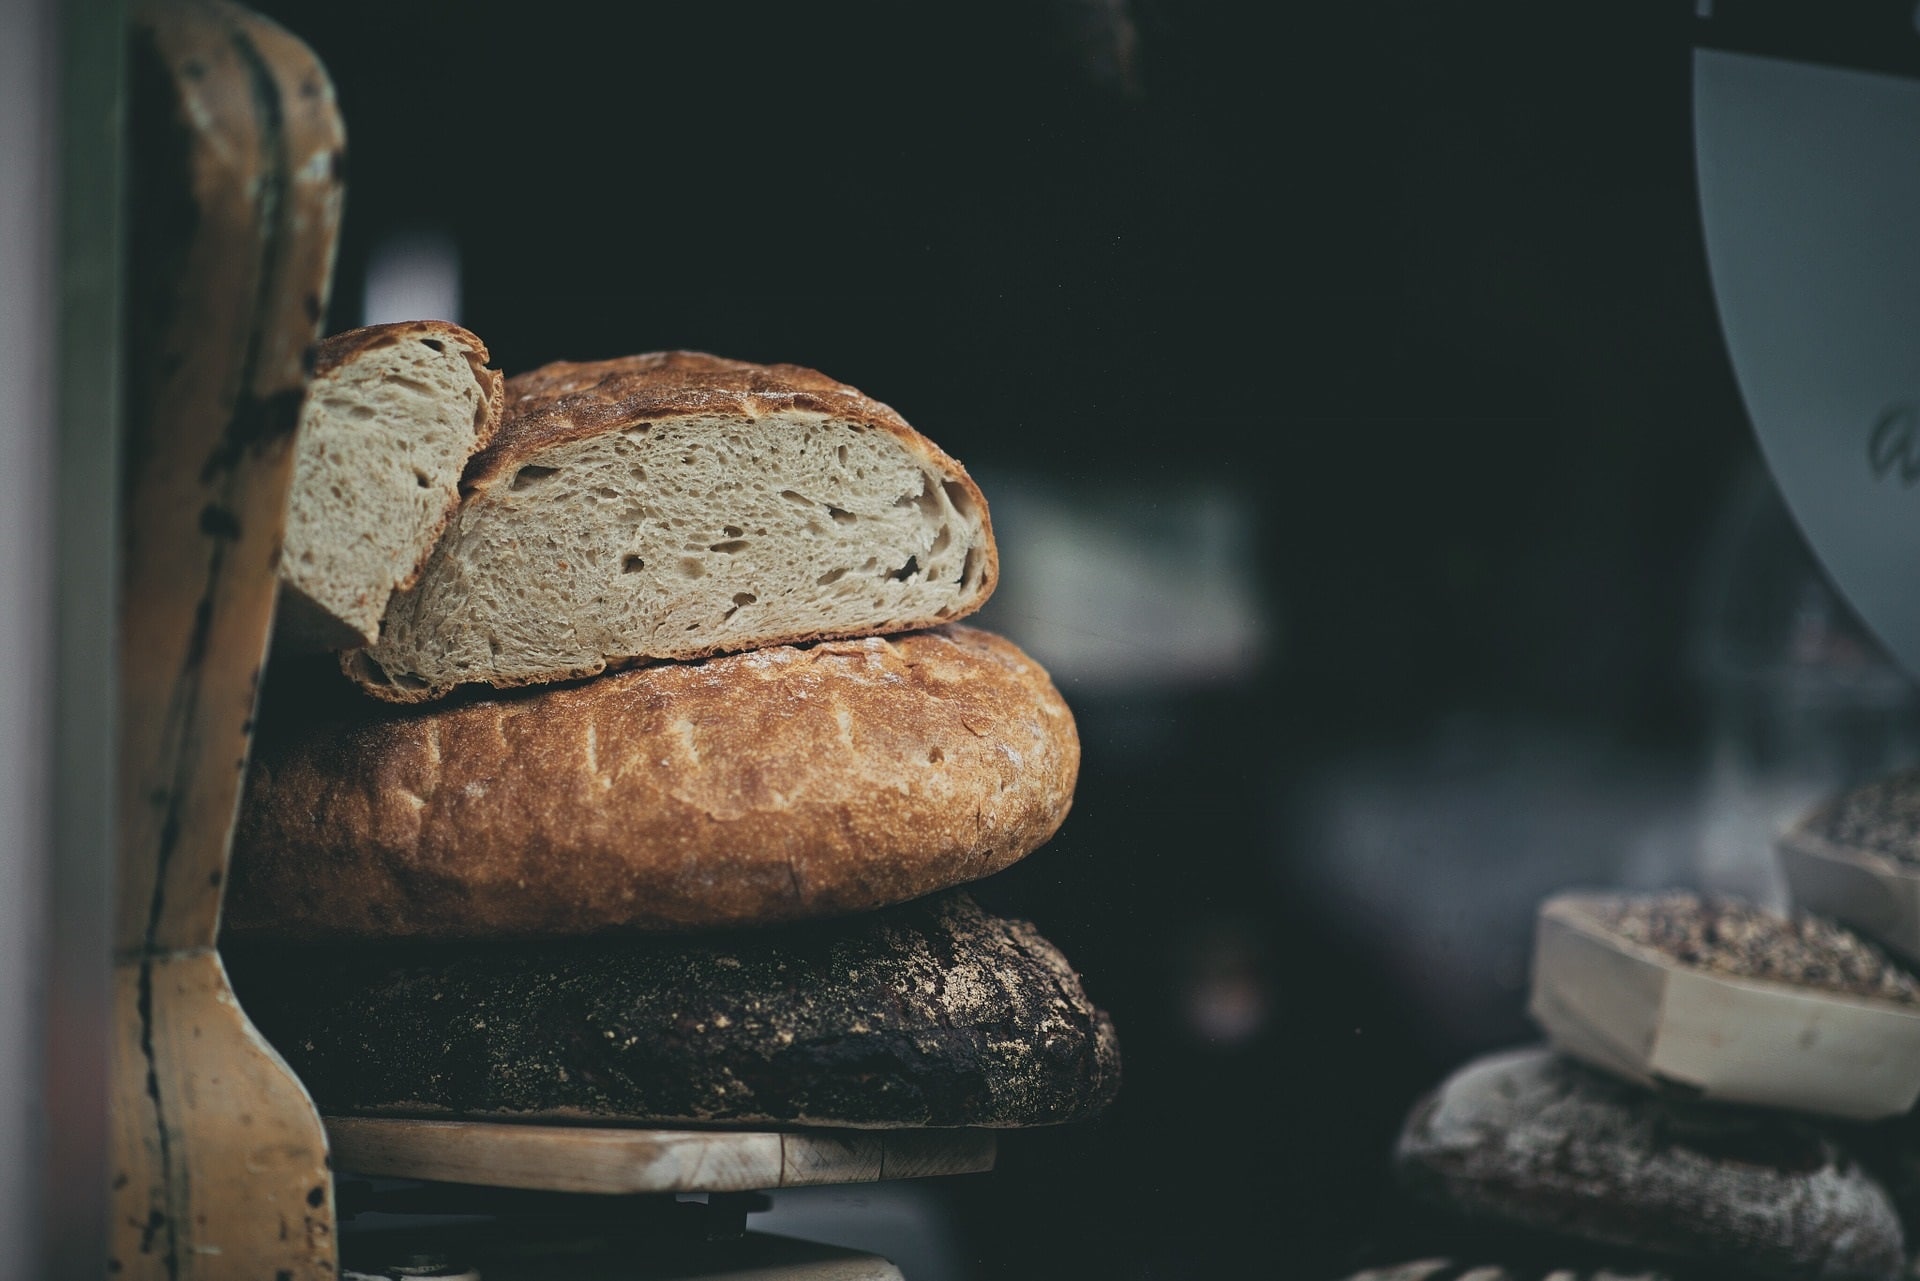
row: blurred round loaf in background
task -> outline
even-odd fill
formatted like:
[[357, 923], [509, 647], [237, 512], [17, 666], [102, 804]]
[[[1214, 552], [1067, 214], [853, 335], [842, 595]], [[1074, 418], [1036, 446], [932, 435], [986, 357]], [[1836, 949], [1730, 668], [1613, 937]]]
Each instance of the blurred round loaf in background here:
[[1120, 1086], [1119, 1052], [1111, 1020], [1091, 1003], [1067, 960], [1026, 923], [989, 916], [961, 891], [858, 918], [673, 939], [634, 936], [539, 943], [361, 948], [317, 962], [312, 949], [241, 950], [230, 958], [236, 988], [250, 1013], [328, 1113], [633, 1123], [787, 1124], [855, 1128], [1030, 1126], [1086, 1119], [1106, 1107]]
[[1556, 1266], [1550, 1264], [1543, 1267], [1532, 1262], [1510, 1266], [1496, 1263], [1464, 1264], [1445, 1257], [1434, 1257], [1366, 1269], [1350, 1274], [1344, 1281], [1683, 1281], [1663, 1270], [1651, 1270], [1634, 1265]]
[[1836, 845], [1920, 866], [1920, 767], [1896, 772], [1846, 793], [1819, 808], [1800, 825], [1803, 830], [1815, 832]]
[[1680, 891], [1654, 895], [1569, 893], [1550, 898], [1539, 907], [1529, 1010], [1556, 1049], [1632, 1082], [1676, 1086], [1702, 1099], [1809, 1112], [1852, 1120], [1874, 1120], [1905, 1114], [1920, 1096], [1920, 984], [1870, 942], [1829, 920], [1803, 913], [1785, 915], [1742, 903]]
[[267, 706], [237, 826], [225, 920], [228, 935], [284, 938], [514, 938], [757, 924], [864, 911], [974, 880], [1009, 866], [1052, 836], [1070, 807], [1081, 753], [1072, 714], [1042, 669], [1006, 639], [956, 625], [919, 634], [830, 642], [641, 668], [580, 683], [420, 708], [394, 708], [344, 692], [339, 719], [277, 714]]
[[1592, 1071], [1539, 1047], [1488, 1056], [1463, 1067], [1413, 1110], [1399, 1139], [1394, 1160], [1401, 1180], [1414, 1195], [1467, 1217], [1736, 1269], [1739, 1276], [1891, 1279], [1903, 1264], [1902, 1227], [1887, 1192], [1810, 1121], [1786, 1114], [1671, 1100]]
[[1780, 860], [1793, 901], [1801, 908], [1833, 917], [1861, 931], [1911, 961], [1920, 960], [1920, 769], [1909, 769], [1881, 778], [1829, 801], [1786, 832], [1777, 844]]

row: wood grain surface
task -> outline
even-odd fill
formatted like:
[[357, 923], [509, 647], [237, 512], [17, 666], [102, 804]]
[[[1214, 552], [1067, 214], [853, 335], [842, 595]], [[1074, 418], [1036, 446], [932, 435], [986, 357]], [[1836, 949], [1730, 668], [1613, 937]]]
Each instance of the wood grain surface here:
[[326, 1122], [337, 1166], [360, 1174], [549, 1191], [607, 1194], [746, 1191], [982, 1172], [994, 1167], [997, 1137], [987, 1130], [860, 1131], [856, 1130], [725, 1131], [566, 1126], [330, 1116]]
[[208, 0], [136, 4], [128, 30], [131, 238], [120, 665], [110, 1267], [116, 1277], [330, 1279], [338, 1271], [325, 1134], [304, 1090], [235, 1004], [214, 944], [236, 800], [246, 764], [256, 688], [268, 638], [292, 460], [292, 432], [327, 295], [341, 204], [342, 129], [326, 73], [299, 40], [245, 10]]

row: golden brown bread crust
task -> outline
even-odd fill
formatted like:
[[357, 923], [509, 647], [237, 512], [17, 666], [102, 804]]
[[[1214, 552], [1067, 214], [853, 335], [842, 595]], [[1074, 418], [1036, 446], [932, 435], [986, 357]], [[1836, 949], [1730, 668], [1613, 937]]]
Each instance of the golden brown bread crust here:
[[230, 933], [288, 939], [565, 936], [612, 929], [673, 930], [807, 918], [868, 910], [976, 879], [1006, 867], [1050, 838], [1070, 807], [1080, 751], [1071, 713], [1043, 670], [1006, 639], [958, 626], [907, 635], [766, 649], [692, 664], [658, 664], [576, 685], [411, 711], [391, 710], [280, 739], [263, 726], [237, 828], [226, 917]]
[[[327, 337], [317, 345], [310, 388], [358, 356], [411, 339], [452, 341], [463, 349], [477, 381], [487, 393], [482, 420], [475, 425], [475, 454], [491, 445], [501, 427], [507, 384], [502, 372], [487, 367], [491, 356], [484, 342], [472, 332], [448, 321], [418, 320], [359, 327]], [[441, 534], [458, 509], [457, 504], [448, 506], [409, 573], [396, 585], [396, 591], [413, 588]]]
[[[937, 626], [969, 615], [986, 602], [997, 584], [999, 562], [987, 501], [963, 465], [905, 422], [892, 408], [814, 370], [791, 364], [761, 365], [691, 351], [667, 351], [589, 362], [554, 362], [507, 380], [502, 422], [489, 447], [474, 454], [461, 481], [468, 495], [511, 481], [523, 465], [552, 448], [648, 422], [677, 417], [734, 414], [754, 418], [795, 409], [818, 412], [890, 434], [963, 490], [980, 516], [982, 564], [972, 601], [935, 615], [903, 619], [885, 629], [890, 633]], [[340, 655], [341, 670], [372, 696], [391, 703], [414, 704], [443, 698], [457, 687], [451, 682], [397, 683], [363, 651], [349, 650]], [[599, 663], [520, 678], [486, 678], [499, 690], [576, 679], [620, 669], [629, 660], [610, 656]], [[755, 646], [802, 645], [850, 635], [846, 630], [810, 630], [758, 639]], [[725, 652], [722, 644], [694, 645], [660, 658], [697, 659]]]

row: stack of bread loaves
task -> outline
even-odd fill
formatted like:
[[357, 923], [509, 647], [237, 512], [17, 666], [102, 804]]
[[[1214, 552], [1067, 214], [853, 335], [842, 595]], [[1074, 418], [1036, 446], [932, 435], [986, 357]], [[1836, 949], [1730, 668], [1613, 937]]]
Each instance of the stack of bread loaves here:
[[[237, 829], [225, 921], [242, 1001], [329, 1113], [674, 1124], [1002, 1127], [1080, 1120], [1102, 1109], [1119, 1085], [1115, 1033], [1061, 955], [1025, 923], [991, 917], [956, 887], [1006, 867], [1050, 838], [1070, 807], [1080, 753], [1072, 717], [1044, 671], [1006, 639], [953, 623], [985, 602], [999, 568], [985, 501], [965, 470], [883, 405], [812, 371], [679, 352], [547, 367], [501, 382], [473, 334], [425, 322], [355, 331], [326, 342], [303, 413], [283, 570], [283, 631]], [[319, 643], [342, 651], [330, 683], [316, 683], [287, 652]]]
[[1412, 1111], [1400, 1137], [1394, 1162], [1407, 1190], [1470, 1230], [1500, 1229], [1519, 1253], [1561, 1250], [1569, 1262], [1608, 1259], [1618, 1269], [1655, 1267], [1674, 1276], [1892, 1279], [1906, 1266], [1902, 1200], [1875, 1171], [1920, 1090], [1920, 982], [1847, 927], [1804, 913], [1789, 916], [1684, 892], [1645, 896], [1567, 893], [1540, 907], [1530, 1009], [1551, 1045], [1493, 1055], [1465, 1066]]

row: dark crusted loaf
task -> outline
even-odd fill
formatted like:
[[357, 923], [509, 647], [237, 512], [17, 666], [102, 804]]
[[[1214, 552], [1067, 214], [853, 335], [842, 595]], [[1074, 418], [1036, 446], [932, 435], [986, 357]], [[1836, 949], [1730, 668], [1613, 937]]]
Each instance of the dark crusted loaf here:
[[1085, 1120], [1110, 1103], [1119, 1085], [1118, 1047], [1110, 1019], [1090, 1003], [1068, 962], [1027, 924], [988, 916], [967, 895], [956, 893], [861, 918], [670, 941], [628, 938], [529, 945], [448, 945], [330, 954], [323, 965], [307, 950], [230, 956], [242, 1003], [304, 1081], [324, 1111], [342, 1114], [864, 1127], [1017, 1127]]
[[1889, 1280], [1902, 1266], [1902, 1228], [1887, 1193], [1813, 1124], [1790, 1115], [1667, 1100], [1559, 1058], [1543, 1048], [1488, 1056], [1460, 1070], [1413, 1111], [1399, 1140], [1395, 1161], [1402, 1180], [1416, 1195], [1467, 1216], [1732, 1269], [1740, 1276]]
[[1344, 1281], [1679, 1281], [1665, 1270], [1654, 1271], [1642, 1268], [1631, 1262], [1619, 1265], [1567, 1266], [1540, 1265], [1530, 1260], [1517, 1266], [1495, 1264], [1467, 1265], [1442, 1257], [1430, 1257], [1400, 1264], [1369, 1268], [1351, 1274]]

